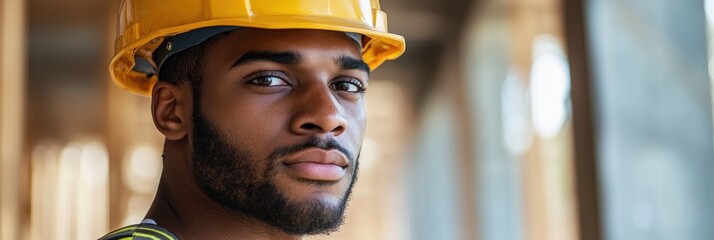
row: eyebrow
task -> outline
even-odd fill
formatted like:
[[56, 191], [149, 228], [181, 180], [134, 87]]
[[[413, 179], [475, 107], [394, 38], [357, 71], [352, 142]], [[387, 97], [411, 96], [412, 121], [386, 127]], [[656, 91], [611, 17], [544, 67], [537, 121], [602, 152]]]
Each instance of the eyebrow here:
[[296, 65], [301, 64], [302, 60], [301, 56], [297, 53], [293, 52], [280, 52], [258, 51], [253, 52], [249, 52], [245, 54], [235, 62], [232, 66], [232, 68], [235, 67], [253, 62], [262, 61], [268, 61], [288, 65]]
[[371, 71], [369, 65], [362, 60], [354, 58], [347, 56], [343, 56], [336, 59], [336, 60], [342, 70], [360, 70], [364, 71], [369, 75]]
[[[239, 58], [232, 66], [232, 68], [258, 61], [268, 61], [288, 65], [297, 65], [301, 63], [302, 59], [301, 55], [295, 52], [281, 52], [259, 51], [251, 51], [253, 52], [248, 52]], [[369, 75], [371, 70], [368, 64], [363, 61], [363, 60], [347, 56], [341, 56], [335, 60], [342, 70], [361, 70], [365, 72]]]

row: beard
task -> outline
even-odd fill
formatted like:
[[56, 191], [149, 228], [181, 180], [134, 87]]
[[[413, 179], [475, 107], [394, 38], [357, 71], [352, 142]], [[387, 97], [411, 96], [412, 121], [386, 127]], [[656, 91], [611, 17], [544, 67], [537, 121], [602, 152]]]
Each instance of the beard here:
[[[342, 147], [333, 139], [325, 140], [318, 138], [311, 139], [301, 144], [276, 149], [267, 159], [258, 159], [247, 149], [232, 146], [213, 124], [203, 118], [200, 107], [194, 107], [192, 118], [193, 122], [192, 157], [192, 168], [194, 176], [203, 192], [219, 204], [232, 210], [268, 224], [289, 234], [298, 235], [328, 234], [335, 231], [343, 224], [345, 210], [354, 184], [357, 178], [358, 162], [348, 150]], [[350, 183], [344, 195], [337, 206], [316, 199], [307, 201], [298, 202], [289, 200], [278, 188], [273, 180], [278, 173], [276, 167], [280, 164], [277, 160], [281, 157], [312, 147], [337, 149], [355, 163], [355, 168], [352, 174]], [[305, 184], [325, 184], [322, 182], [313, 182]]]

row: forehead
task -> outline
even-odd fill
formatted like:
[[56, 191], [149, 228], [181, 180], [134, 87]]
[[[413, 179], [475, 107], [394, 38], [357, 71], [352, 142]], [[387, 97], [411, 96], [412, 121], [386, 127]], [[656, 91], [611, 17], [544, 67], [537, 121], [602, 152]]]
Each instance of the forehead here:
[[244, 28], [233, 31], [219, 40], [214, 46], [212, 50], [215, 53], [243, 54], [254, 51], [291, 52], [295, 52], [307, 55], [313, 54], [343, 56], [349, 56], [357, 59], [361, 59], [361, 49], [358, 43], [344, 33], [340, 32], [321, 30], [295, 29], [280, 29], [276, 30], [251, 28]]

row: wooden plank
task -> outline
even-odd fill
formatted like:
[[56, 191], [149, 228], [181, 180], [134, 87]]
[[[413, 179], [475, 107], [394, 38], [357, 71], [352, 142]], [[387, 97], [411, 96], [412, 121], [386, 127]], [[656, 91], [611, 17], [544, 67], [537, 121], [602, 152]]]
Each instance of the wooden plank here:
[[591, 88], [591, 76], [589, 67], [588, 41], [586, 29], [586, 17], [584, 11], [583, 0], [562, 0], [564, 14], [565, 36], [567, 44], [567, 54], [570, 62], [571, 82], [571, 94], [573, 110], [574, 142], [575, 160], [574, 165], [578, 212], [579, 240], [602, 240], [600, 192], [599, 183], [599, 173], [597, 161], [594, 109]]
[[2, 0], [0, 6], [0, 52], [0, 134], [0, 173], [0, 235], [0, 239], [21, 239], [20, 230], [24, 221], [21, 213], [24, 209], [21, 201], [24, 200], [22, 186], [26, 186], [27, 181], [22, 167], [27, 166], [23, 158], [24, 128], [25, 50], [24, 0]]

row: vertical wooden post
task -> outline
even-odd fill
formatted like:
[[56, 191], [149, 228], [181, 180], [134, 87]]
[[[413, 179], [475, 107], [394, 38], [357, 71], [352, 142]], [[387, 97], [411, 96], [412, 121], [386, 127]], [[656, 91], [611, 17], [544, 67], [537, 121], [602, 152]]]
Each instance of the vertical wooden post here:
[[595, 142], [594, 106], [591, 96], [591, 77], [589, 68], [588, 42], [585, 19], [583, 0], [562, 0], [564, 14], [565, 34], [567, 45], [567, 54], [570, 62], [571, 82], [571, 92], [573, 116], [575, 160], [574, 164], [578, 212], [579, 240], [602, 240], [601, 213], [599, 187], [599, 175]]
[[459, 191], [461, 194], [459, 198], [461, 213], [461, 219], [462, 239], [476, 240], [480, 239], [478, 234], [477, 201], [477, 177], [475, 176], [476, 162], [476, 154], [474, 149], [473, 149], [475, 138], [470, 130], [474, 128], [473, 119], [469, 110], [469, 101], [468, 92], [462, 89], [467, 89], [466, 78], [466, 71], [460, 60], [467, 58], [461, 55], [461, 53], [455, 46], [463, 46], [456, 41], [450, 45], [454, 46], [448, 49], [452, 54], [446, 54], [457, 62], [451, 66], [456, 80], [450, 90], [455, 93], [452, 100], [457, 110], [455, 119], [456, 123], [464, 131], [459, 131], [458, 142], [460, 142], [458, 160], [459, 165], [458, 170]]
[[21, 215], [22, 186], [26, 180], [21, 171], [23, 157], [24, 129], [25, 55], [25, 29], [24, 6], [25, 0], [0, 0], [0, 224], [0, 240], [21, 239], [20, 233], [22, 220]]

